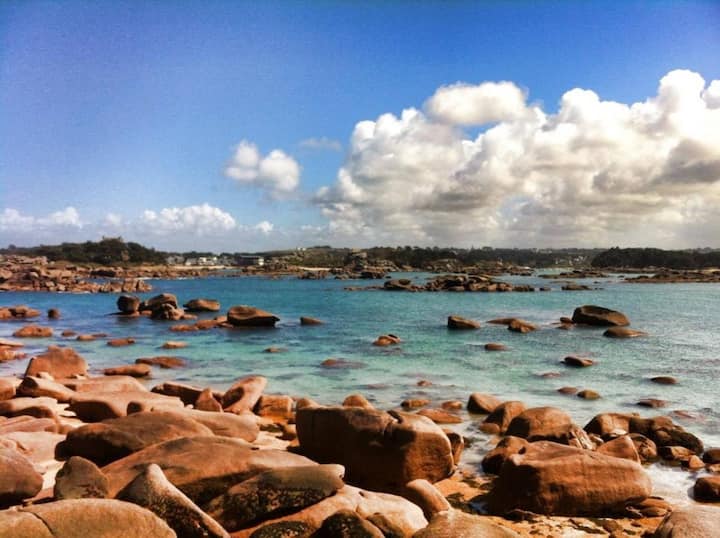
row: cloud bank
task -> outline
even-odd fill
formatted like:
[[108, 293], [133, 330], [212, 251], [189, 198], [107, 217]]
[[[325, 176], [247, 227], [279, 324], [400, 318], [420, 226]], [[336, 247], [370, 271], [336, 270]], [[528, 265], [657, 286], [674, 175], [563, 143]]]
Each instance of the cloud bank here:
[[237, 146], [233, 156], [225, 169], [225, 175], [243, 185], [254, 186], [266, 191], [271, 198], [280, 199], [285, 197], [297, 189], [300, 178], [300, 166], [294, 159], [281, 150], [275, 149], [263, 157], [256, 145], [246, 140], [242, 140]]
[[[707, 84], [698, 73], [678, 69], [661, 78], [656, 96], [641, 102], [626, 104], [601, 99], [594, 91], [576, 88], [562, 95], [557, 113], [547, 113], [538, 105], [528, 104], [525, 92], [511, 82], [454, 85], [441, 87], [426, 101], [423, 110], [407, 109], [399, 116], [384, 114], [375, 120], [358, 122], [351, 136], [348, 155], [332, 186], [320, 188], [314, 199], [329, 221], [328, 230], [333, 237], [362, 243], [545, 246], [636, 244], [666, 246], [716, 245], [720, 218], [720, 80]], [[469, 126], [482, 130], [472, 139], [464, 129]]]

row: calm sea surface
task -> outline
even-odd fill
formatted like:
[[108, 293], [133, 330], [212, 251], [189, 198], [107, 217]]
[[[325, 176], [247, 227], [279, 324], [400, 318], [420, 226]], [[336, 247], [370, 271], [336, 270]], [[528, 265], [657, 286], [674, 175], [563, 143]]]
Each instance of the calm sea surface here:
[[[31, 293], [1, 293], [0, 305], [26, 304], [39, 309], [60, 308], [62, 319], [38, 322], [55, 327], [55, 338], [25, 341], [29, 353], [42, 350], [50, 343], [73, 346], [86, 359], [96, 374], [104, 367], [130, 363], [139, 357], [171, 354], [185, 358], [190, 366], [179, 370], [155, 370], [151, 385], [170, 379], [223, 389], [240, 376], [259, 373], [269, 378], [268, 392], [310, 397], [323, 404], [339, 404], [348, 394], [359, 392], [380, 408], [396, 408], [405, 397], [428, 398], [436, 404], [453, 399], [466, 400], [471, 392], [490, 392], [501, 398], [522, 400], [527, 406], [550, 405], [566, 409], [580, 426], [601, 411], [634, 411], [647, 416], [675, 410], [685, 411], [695, 418], [674, 418], [710, 446], [720, 446], [718, 395], [720, 356], [720, 284], [626, 284], [613, 279], [580, 282], [602, 289], [579, 292], [562, 292], [558, 283], [531, 277], [516, 277], [503, 280], [553, 287], [551, 292], [519, 293], [417, 293], [370, 291], [347, 292], [343, 287], [379, 283], [364, 281], [277, 279], [246, 277], [151, 282], [155, 289], [144, 298], [163, 292], [175, 293], [181, 302], [200, 297], [220, 300], [223, 312], [231, 305], [247, 304], [271, 311], [282, 319], [275, 329], [198, 331], [193, 333], [171, 333], [172, 322], [112, 317], [117, 296]], [[631, 327], [649, 333], [648, 337], [616, 341], [602, 336], [603, 328], [556, 330], [556, 322], [582, 304], [594, 304], [622, 311], [631, 319]], [[526, 334], [511, 333], [504, 326], [484, 324], [478, 331], [448, 332], [445, 319], [452, 313], [481, 321], [499, 317], [520, 317], [538, 325], [541, 330]], [[692, 474], [656, 467], [652, 471], [657, 493], [668, 495], [692, 485]], [[476, 464], [490, 445], [490, 439], [468, 421], [457, 427], [471, 442], [463, 458], [467, 465]], [[138, 342], [131, 347], [111, 348], [104, 341], [80, 342], [59, 336], [66, 328], [82, 333], [106, 332], [113, 337], [133, 336]], [[591, 402], [555, 392], [562, 386], [595, 389], [603, 398]], [[597, 364], [589, 368], [571, 369], [559, 362], [569, 354], [591, 357]], [[363, 367], [351, 369], [324, 369], [319, 364], [331, 356], [361, 363]], [[371, 342], [383, 332], [401, 336], [403, 344], [390, 348], [375, 348]], [[669, 401], [666, 409], [655, 411], [636, 406], [636, 400], [653, 397]], [[26, 360], [0, 364], [0, 376], [22, 372]], [[662, 386], [647, 381], [658, 374], [678, 377], [678, 385]], [[184, 349], [168, 352], [159, 347], [167, 340], [182, 340], [190, 344]], [[22, 323], [0, 321], [0, 337], [9, 337]], [[326, 323], [319, 326], [299, 326], [300, 315], [318, 317]], [[482, 346], [489, 341], [507, 344], [507, 352], [486, 352]], [[288, 349], [282, 353], [263, 353], [270, 345]], [[547, 379], [540, 374], [557, 371], [561, 376]], [[432, 386], [417, 387], [418, 380], [429, 380]], [[421, 284], [428, 275], [412, 274]]]

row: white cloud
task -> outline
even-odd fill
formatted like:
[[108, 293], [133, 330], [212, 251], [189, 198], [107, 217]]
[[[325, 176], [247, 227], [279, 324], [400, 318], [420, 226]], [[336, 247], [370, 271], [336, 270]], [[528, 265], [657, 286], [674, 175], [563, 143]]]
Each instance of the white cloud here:
[[264, 220], [254, 225], [254, 229], [266, 235], [272, 232], [274, 228], [274, 225], [270, 222], [266, 220]]
[[245, 185], [255, 186], [266, 190], [272, 198], [277, 199], [285, 197], [297, 189], [300, 178], [300, 166], [293, 158], [281, 150], [275, 149], [263, 157], [260, 153], [256, 145], [246, 140], [242, 140], [236, 148], [232, 158], [225, 168], [225, 175]]
[[42, 217], [37, 217], [23, 214], [17, 210], [12, 208], [5, 208], [0, 215], [0, 231], [22, 232], [25, 233], [47, 231], [54, 229], [63, 229], [72, 228], [79, 229], [83, 227], [83, 223], [77, 210], [72, 205], [65, 208]]
[[200, 236], [215, 235], [231, 231], [237, 226], [235, 219], [229, 213], [205, 203], [201, 205], [195, 205], [182, 208], [164, 208], [158, 212], [151, 210], [145, 210], [136, 225], [145, 232], [158, 235], [166, 235], [178, 233]]
[[[641, 102], [628, 104], [602, 100], [594, 91], [576, 88], [563, 94], [556, 114], [525, 104], [525, 95], [512, 83], [485, 83], [475, 86], [459, 84], [441, 88], [426, 102], [425, 111], [406, 109], [399, 117], [386, 113], [374, 121], [359, 121], [352, 134], [348, 155], [333, 185], [319, 190], [315, 199], [328, 220], [330, 234], [349, 243], [419, 244], [596, 245], [623, 244], [652, 244], [662, 246], [692, 246], [696, 244], [686, 231], [717, 241], [717, 209], [720, 205], [720, 81], [707, 85], [699, 74], [680, 70], [671, 72], [661, 79], [657, 95]], [[459, 126], [477, 125], [498, 122], [472, 139]]]
[[459, 83], [439, 88], [431, 98], [424, 104], [429, 115], [436, 120], [459, 125], [482, 125], [488, 123], [507, 120], [512, 120], [523, 116], [527, 111], [524, 92], [512, 82], [485, 82], [478, 85]]
[[299, 144], [300, 147], [315, 150], [326, 150], [339, 152], [342, 151], [342, 143], [336, 140], [325, 137], [313, 137], [301, 141]]

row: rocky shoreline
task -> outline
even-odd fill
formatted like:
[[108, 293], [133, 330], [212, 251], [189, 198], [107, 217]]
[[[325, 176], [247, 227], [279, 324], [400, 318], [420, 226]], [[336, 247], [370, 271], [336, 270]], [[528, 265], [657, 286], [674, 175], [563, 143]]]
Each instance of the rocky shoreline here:
[[[140, 358], [96, 373], [73, 348], [52, 346], [32, 358], [16, 376], [0, 378], [0, 536], [61, 538], [73, 536], [289, 536], [552, 536], [592, 534], [616, 536], [713, 536], [720, 526], [720, 509], [695, 503], [677, 507], [653, 495], [646, 465], [673, 465], [691, 472], [703, 471], [693, 488], [696, 500], [720, 502], [720, 450], [708, 447], [666, 415], [646, 418], [626, 413], [602, 412], [581, 428], [564, 410], [554, 407], [527, 407], [520, 401], [506, 401], [497, 395], [473, 393], [464, 401], [407, 400], [388, 410], [377, 409], [361, 394], [350, 394], [344, 401], [323, 405], [304, 397], [268, 392], [268, 380], [260, 375], [241, 377], [224, 391], [169, 381], [149, 387], [154, 368], [183, 368], [182, 360], [164, 356]], [[120, 316], [146, 316], [153, 320], [193, 320], [195, 312], [220, 312], [218, 301], [195, 299], [181, 307], [174, 295], [162, 294], [145, 301], [122, 295], [117, 302]], [[243, 304], [228, 309], [225, 315], [170, 327], [170, 331], [249, 328], [275, 325], [278, 316]], [[622, 313], [586, 304], [557, 326], [593, 325], [607, 327], [606, 336], [635, 333]], [[492, 437], [495, 444], [478, 467], [462, 463], [465, 440], [453, 427], [472, 427]], [[24, 337], [43, 338], [43, 325], [23, 325], [12, 339], [0, 340], [1, 359], [22, 366]], [[10, 322], [41, 317], [39, 310], [27, 307], [2, 307]], [[521, 333], [538, 329], [521, 319], [491, 319]], [[450, 315], [447, 326], [454, 330], [474, 330], [477, 322]], [[101, 335], [76, 335], [104, 339], [112, 346], [132, 345], [131, 338], [119, 339]], [[566, 357], [568, 367], [592, 367], [588, 358]], [[401, 345], [400, 337], [382, 334], [375, 345]], [[351, 361], [326, 360], [323, 368], [353, 368]], [[322, 325], [322, 320], [305, 316], [301, 324]], [[501, 344], [488, 344], [488, 349], [502, 351]]]

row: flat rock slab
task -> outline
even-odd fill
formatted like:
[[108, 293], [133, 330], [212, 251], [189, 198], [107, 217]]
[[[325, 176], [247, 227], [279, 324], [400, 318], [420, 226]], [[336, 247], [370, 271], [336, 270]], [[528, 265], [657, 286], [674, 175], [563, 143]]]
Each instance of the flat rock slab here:
[[8, 510], [0, 512], [0, 536], [19, 538], [76, 538], [80, 537], [125, 538], [175, 538], [176, 534], [160, 519], [148, 510], [127, 502], [107, 499], [74, 499], [34, 505], [16, 510]]
[[105, 465], [157, 443], [183, 437], [206, 436], [212, 435], [212, 431], [198, 422], [186, 416], [169, 412], [142, 412], [122, 417], [105, 420], [98, 423], [84, 425], [69, 432], [62, 448], [63, 456], [81, 456], [100, 465]]
[[102, 469], [110, 481], [110, 495], [114, 496], [130, 482], [149, 463], [155, 463], [161, 467], [168, 480], [199, 505], [212, 499], [227, 491], [230, 487], [266, 470], [282, 467], [307, 466], [315, 463], [309, 459], [283, 450], [267, 449], [259, 450], [248, 443], [238, 439], [213, 436], [175, 439], [151, 446], [106, 466]]
[[180, 399], [144, 391], [128, 391], [123, 392], [79, 393], [72, 399], [68, 409], [76, 413], [79, 419], [85, 422], [97, 422], [107, 419], [122, 417], [128, 415], [128, 409], [131, 405], [137, 411], [151, 408], [155, 405], [173, 406], [182, 407], [183, 403]]

